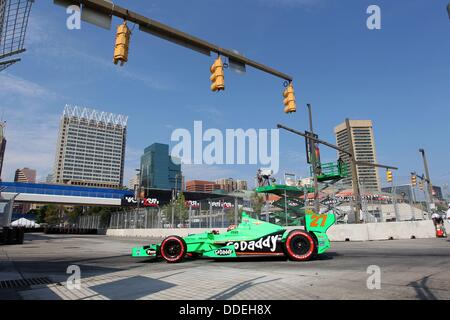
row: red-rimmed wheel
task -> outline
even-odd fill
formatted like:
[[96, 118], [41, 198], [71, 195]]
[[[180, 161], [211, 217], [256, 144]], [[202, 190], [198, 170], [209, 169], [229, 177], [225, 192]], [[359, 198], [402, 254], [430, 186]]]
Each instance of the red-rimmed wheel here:
[[313, 238], [311, 234], [302, 230], [292, 230], [288, 235], [284, 244], [283, 243], [285, 252], [289, 259], [296, 261], [306, 261], [310, 259], [314, 256], [317, 249], [316, 243]]
[[164, 260], [170, 263], [174, 263], [181, 262], [186, 255], [187, 247], [185, 241], [181, 237], [177, 236], [169, 236], [163, 240], [160, 247], [160, 253]]

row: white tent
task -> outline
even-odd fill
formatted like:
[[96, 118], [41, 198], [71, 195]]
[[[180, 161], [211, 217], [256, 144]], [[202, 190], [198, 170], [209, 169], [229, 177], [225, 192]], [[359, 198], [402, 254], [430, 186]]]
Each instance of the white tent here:
[[31, 220], [29, 220], [25, 218], [21, 218], [17, 220], [16, 220], [11, 223], [11, 226], [20, 227], [32, 228], [36, 228], [40, 227], [40, 225]]

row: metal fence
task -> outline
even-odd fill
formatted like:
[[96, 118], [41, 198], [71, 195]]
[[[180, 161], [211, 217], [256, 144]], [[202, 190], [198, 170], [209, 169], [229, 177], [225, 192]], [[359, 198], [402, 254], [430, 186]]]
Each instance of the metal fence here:
[[[302, 199], [297, 212], [287, 212], [279, 206], [272, 205], [273, 201], [266, 204], [259, 202], [260, 206], [254, 203], [255, 199], [246, 199], [225, 197], [222, 198], [188, 202], [187, 206], [168, 205], [160, 207], [124, 207], [108, 215], [89, 215], [78, 217], [76, 224], [79, 228], [120, 229], [176, 228], [226, 228], [230, 225], [240, 223], [242, 210], [248, 213], [251, 217], [285, 226], [301, 226], [304, 222], [304, 209], [314, 209], [314, 199], [308, 198], [305, 203]], [[338, 224], [345, 223], [356, 223], [354, 208], [359, 203], [361, 210], [359, 214], [359, 223], [366, 223], [430, 219], [430, 214], [426, 209], [425, 202], [397, 195], [393, 198], [392, 193], [374, 192], [364, 192], [364, 186], [361, 186], [361, 196], [357, 200], [350, 192], [351, 186], [337, 183], [322, 189], [320, 193], [320, 212], [334, 212]]]
[[241, 200], [231, 201], [228, 199], [215, 199], [211, 200], [194, 201], [189, 207], [166, 206], [162, 207], [132, 208], [128, 209], [123, 209], [117, 212], [111, 214], [109, 221], [109, 228], [114, 229], [127, 229], [134, 228], [138, 229], [149, 228], [226, 228], [231, 224], [240, 223], [240, 217], [239, 212], [245, 209], [245, 201]]

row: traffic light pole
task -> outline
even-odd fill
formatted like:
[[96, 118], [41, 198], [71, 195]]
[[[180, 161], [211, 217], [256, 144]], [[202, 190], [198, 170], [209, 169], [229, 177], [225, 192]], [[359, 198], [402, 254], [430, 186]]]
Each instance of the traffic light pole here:
[[424, 164], [425, 176], [427, 184], [428, 196], [427, 202], [428, 201], [429, 203], [429, 207], [431, 211], [431, 203], [434, 203], [433, 198], [433, 191], [429, 173], [425, 151], [424, 149], [419, 149], [419, 151], [422, 155], [423, 160]]
[[291, 76], [257, 62], [249, 59], [231, 50], [225, 49], [201, 39], [176, 29], [152, 19], [143, 16], [137, 13], [104, 0], [53, 0], [57, 4], [63, 4], [65, 7], [72, 4], [77, 5], [82, 5], [82, 18], [84, 17], [83, 12], [86, 8], [90, 15], [98, 14], [100, 20], [110, 20], [112, 15], [139, 25], [140, 30], [174, 43], [209, 56], [214, 52], [220, 55], [228, 57], [233, 64], [247, 65], [278, 77], [290, 82], [294, 79]]
[[[309, 139], [310, 152], [311, 158], [311, 163], [313, 168], [314, 192], [314, 210], [318, 215], [320, 212], [319, 192], [318, 188], [317, 169], [317, 163], [318, 159], [316, 157], [316, 144], [313, 139]], [[308, 111], [309, 115], [309, 125], [311, 136], [315, 136], [314, 135], [312, 116], [312, 112], [311, 105], [307, 104]]]
[[[356, 161], [353, 155], [354, 150], [350, 146], [349, 150], [341, 148], [337, 146], [325, 141], [315, 137], [311, 134], [299, 131], [288, 127], [281, 124], [277, 124], [277, 128], [284, 129], [288, 131], [306, 138], [310, 141], [314, 141], [315, 143], [322, 144], [336, 150], [348, 155], [350, 157], [350, 161], [352, 166], [352, 171], [356, 172], [356, 164], [367, 166], [377, 167], [396, 170], [399, 168], [393, 166], [366, 162], [360, 161]], [[355, 213], [356, 223], [360, 222], [359, 221], [359, 213], [361, 209], [361, 205], [357, 203]], [[357, 185], [358, 180], [356, 178], [356, 191], [359, 199], [359, 188]], [[353, 187], [355, 192], [355, 182]], [[354, 179], [354, 174], [351, 178]]]

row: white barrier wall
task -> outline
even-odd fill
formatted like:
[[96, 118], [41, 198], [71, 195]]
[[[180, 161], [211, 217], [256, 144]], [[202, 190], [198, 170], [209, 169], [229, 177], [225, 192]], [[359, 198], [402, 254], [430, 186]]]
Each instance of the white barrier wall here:
[[[327, 233], [331, 241], [357, 241], [380, 240], [422, 238], [435, 238], [435, 229], [432, 220], [414, 221], [396, 222], [378, 223], [356, 224], [342, 224], [334, 225], [329, 229]], [[199, 228], [193, 228], [189, 229], [108, 229], [106, 233], [108, 236], [129, 237], [147, 237], [162, 238], [171, 235], [187, 236], [188, 234], [192, 234], [204, 232], [211, 229]], [[447, 220], [445, 223], [446, 230], [450, 231], [450, 224]], [[218, 228], [221, 233], [227, 230]], [[286, 229], [294, 229], [297, 227], [289, 227]]]

